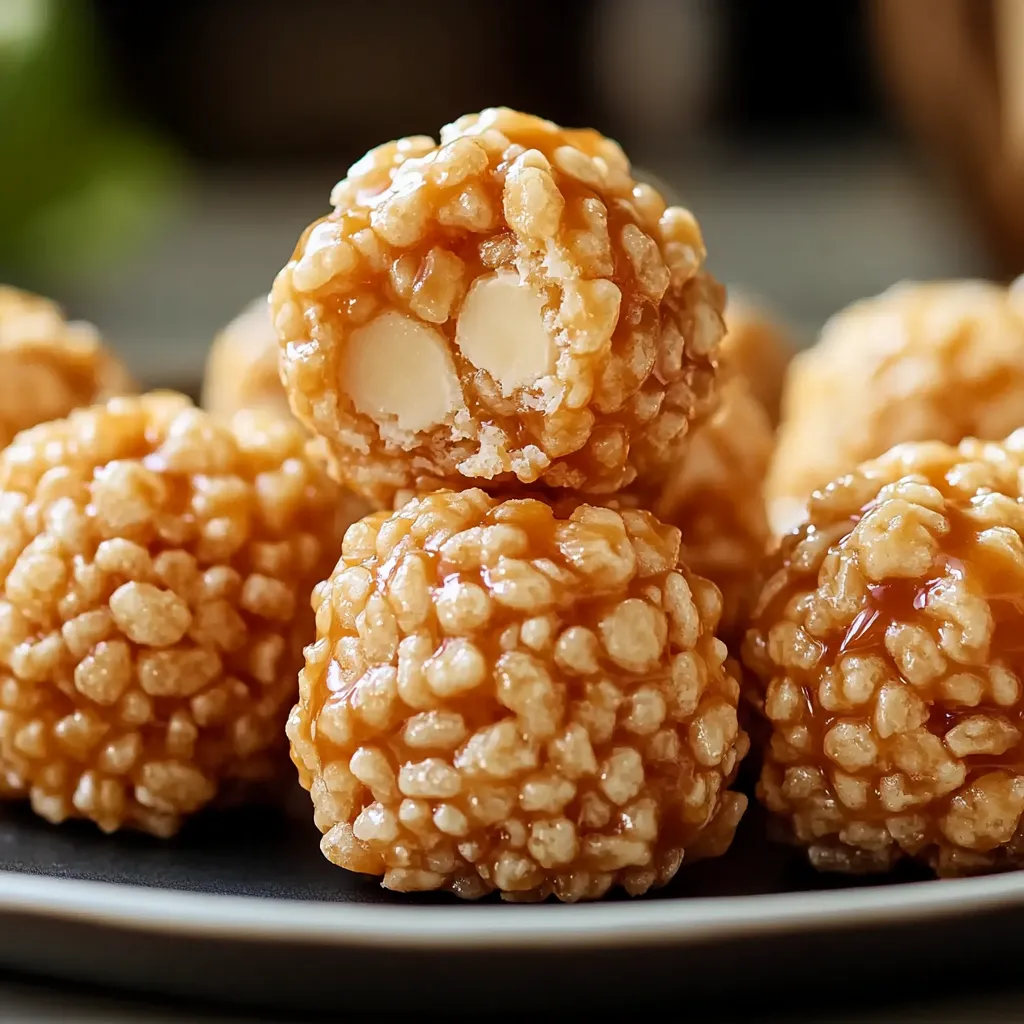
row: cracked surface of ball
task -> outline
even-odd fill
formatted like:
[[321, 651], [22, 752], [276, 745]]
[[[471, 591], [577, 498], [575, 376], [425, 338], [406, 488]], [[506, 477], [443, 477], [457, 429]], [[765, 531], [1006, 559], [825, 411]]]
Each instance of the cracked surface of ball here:
[[731, 639], [739, 628], [749, 604], [758, 570], [770, 537], [764, 497], [764, 483], [775, 441], [769, 416], [742, 375], [722, 382], [713, 413], [696, 424], [677, 468], [648, 506], [661, 521], [679, 527], [682, 537], [681, 559], [693, 572], [712, 581], [722, 592], [723, 610], [718, 633]]
[[40, 423], [65, 416], [75, 408], [104, 400], [115, 395], [133, 393], [136, 389], [127, 371], [115, 356], [103, 345], [95, 328], [87, 323], [66, 321], [58, 306], [48, 299], [12, 288], [0, 286], [0, 448], [6, 446], [17, 432]]
[[720, 359], [722, 374], [739, 373], [747, 380], [752, 392], [764, 408], [773, 427], [778, 423], [781, 398], [787, 370], [796, 348], [792, 333], [779, 319], [756, 300], [737, 294], [730, 289], [725, 315], [726, 331], [720, 347]]
[[615, 884], [636, 895], [668, 881], [683, 862], [725, 852], [747, 802], [727, 788], [749, 744], [737, 721], [738, 684], [725, 668], [726, 646], [714, 637], [722, 600], [716, 588], [678, 563], [679, 533], [645, 513], [580, 506], [567, 518], [558, 518], [547, 504], [529, 498], [498, 502], [478, 489], [436, 492], [413, 500], [396, 513], [378, 513], [349, 528], [335, 573], [317, 591], [317, 642], [308, 648], [288, 732], [301, 781], [310, 790], [325, 857], [343, 868], [383, 877], [383, 886], [400, 891], [446, 889], [470, 899], [498, 889], [507, 900], [595, 900]]
[[825, 325], [818, 343], [793, 359], [785, 390], [776, 453], [769, 474], [767, 492], [773, 526], [779, 534], [800, 521], [810, 492], [901, 442], [937, 440], [956, 445], [964, 436], [998, 440], [1024, 424], [1024, 290], [975, 281], [921, 283], [904, 282], [843, 310]]
[[616, 144], [592, 130], [570, 130], [505, 108], [464, 116], [441, 131], [441, 143], [418, 136], [379, 146], [354, 165], [332, 193], [333, 212], [309, 226], [272, 289], [272, 310], [283, 353], [283, 376], [293, 411], [328, 442], [339, 478], [383, 507], [420, 475], [497, 490], [534, 483], [591, 494], [612, 493], [641, 476], [653, 482], [668, 470], [713, 388], [715, 352], [722, 335], [724, 291], [702, 268], [705, 247], [692, 214], [667, 204], [652, 187], [634, 182], [627, 159]]
[[282, 414], [292, 415], [279, 375], [279, 345], [270, 314], [268, 297], [262, 296], [254, 300], [216, 336], [208, 355], [203, 383], [202, 406], [216, 415], [229, 416], [244, 408], [267, 408]]
[[305, 645], [314, 637], [310, 591], [334, 563], [343, 532], [337, 486], [304, 454], [304, 433], [294, 421], [259, 412], [239, 413], [230, 424], [220, 424], [177, 394], [115, 399], [21, 433], [0, 456], [0, 795], [29, 799], [36, 812], [54, 823], [73, 816], [90, 819], [109, 832], [126, 826], [168, 836], [190, 815], [231, 786], [273, 778], [287, 762], [283, 731]]
[[759, 787], [759, 798], [784, 822], [821, 870], [882, 871], [902, 857], [921, 859], [942, 874], [973, 873], [1022, 863], [1024, 794], [1024, 701], [1021, 690], [1024, 575], [1024, 430], [1001, 443], [967, 440], [955, 448], [936, 442], [901, 445], [812, 496], [808, 522], [784, 538], [772, 561], [745, 645], [744, 658], [759, 680], [754, 696], [772, 730]]

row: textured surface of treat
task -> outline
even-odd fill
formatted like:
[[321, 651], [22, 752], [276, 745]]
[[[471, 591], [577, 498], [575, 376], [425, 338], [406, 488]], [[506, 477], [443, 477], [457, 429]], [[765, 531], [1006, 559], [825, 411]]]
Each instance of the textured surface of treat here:
[[1024, 424], [1024, 292], [978, 281], [904, 283], [845, 309], [826, 324], [818, 344], [794, 358], [785, 388], [776, 454], [769, 475], [767, 491], [773, 527], [781, 533], [800, 520], [808, 495], [839, 475], [905, 441], [939, 440], [956, 445], [964, 436], [998, 440]]
[[738, 373], [745, 377], [755, 397], [761, 402], [773, 426], [778, 423], [781, 398], [788, 366], [796, 351], [796, 345], [790, 329], [760, 303], [730, 289], [725, 314], [726, 332], [719, 350], [722, 374]]
[[126, 369], [102, 343], [96, 329], [88, 323], [66, 321], [59, 308], [50, 300], [9, 287], [0, 287], [0, 448], [8, 444], [17, 432], [48, 420], [64, 417], [75, 408], [104, 400], [115, 395], [134, 393], [136, 388]]
[[290, 408], [281, 382], [279, 370], [279, 347], [271, 318], [267, 295], [254, 300], [216, 336], [208, 354], [202, 390], [202, 406], [216, 415], [229, 416], [244, 408], [267, 408], [285, 414], [290, 414]]
[[593, 494], [611, 493], [641, 476], [654, 481], [670, 466], [713, 389], [715, 353], [723, 332], [721, 287], [702, 270], [704, 249], [698, 225], [689, 211], [667, 205], [652, 187], [636, 183], [620, 147], [592, 130], [570, 130], [503, 108], [463, 117], [441, 131], [441, 145], [420, 136], [378, 146], [357, 163], [332, 192], [333, 213], [309, 226], [272, 290], [272, 311], [283, 352], [282, 371], [292, 407], [302, 422], [327, 439], [341, 479], [384, 506], [422, 474], [499, 489], [536, 483]]
[[682, 457], [662, 488], [646, 504], [661, 521], [678, 527], [682, 535], [682, 560], [694, 572], [716, 584], [723, 594], [723, 610], [719, 631], [723, 637], [733, 637], [747, 610], [759, 567], [770, 537], [764, 498], [764, 482], [775, 443], [770, 418], [743, 375], [722, 381], [713, 414], [695, 424]]
[[310, 791], [326, 858], [349, 870], [382, 876], [385, 887], [401, 891], [445, 889], [470, 899], [498, 889], [509, 900], [594, 900], [616, 884], [636, 895], [670, 880], [682, 862], [726, 851], [746, 801], [727, 788], [749, 744], [737, 721], [738, 684], [725, 668], [726, 647], [714, 637], [721, 606], [719, 591], [678, 563], [679, 533], [642, 512], [622, 512], [581, 505], [566, 519], [532, 498], [498, 502], [478, 489], [422, 495], [394, 514], [378, 513], [349, 528], [335, 573], [317, 591], [317, 642], [308, 649], [288, 732], [301, 781]]
[[937, 442], [904, 444], [837, 481], [811, 498], [809, 521], [785, 538], [772, 560], [745, 644], [744, 659], [760, 681], [754, 699], [772, 728], [759, 787], [759, 797], [788, 826], [819, 869], [849, 871], [883, 870], [905, 855], [927, 862], [941, 874], [963, 874], [1021, 864], [1024, 842], [1020, 821], [1024, 805], [1024, 701], [1021, 690], [1024, 575], [1024, 430], [1001, 443], [966, 440], [957, 449]]
[[294, 421], [262, 412], [239, 413], [229, 425], [217, 422], [182, 397], [168, 393], [116, 399], [19, 434], [0, 459], [0, 795], [29, 798], [35, 811], [52, 822], [83, 816], [108, 831], [127, 826], [167, 836], [191, 813], [236, 786], [272, 778], [288, 762], [282, 728], [295, 695], [303, 645], [313, 640], [312, 587], [333, 565], [346, 522], [337, 486], [304, 453], [304, 433]]

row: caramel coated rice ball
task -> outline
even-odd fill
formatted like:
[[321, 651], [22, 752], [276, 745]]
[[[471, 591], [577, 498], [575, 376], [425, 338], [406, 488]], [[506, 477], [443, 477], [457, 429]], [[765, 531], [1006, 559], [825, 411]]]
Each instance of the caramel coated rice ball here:
[[202, 406], [213, 414], [229, 416], [244, 408], [267, 408], [290, 416], [290, 408], [279, 375], [279, 348], [270, 313], [268, 298], [264, 295], [254, 300], [216, 336], [208, 355], [203, 385]]
[[817, 345], [797, 355], [792, 364], [784, 395], [777, 450], [769, 475], [767, 491], [773, 528], [780, 534], [801, 520], [809, 494], [866, 459], [877, 457], [896, 444], [908, 441], [938, 440], [953, 444], [968, 436], [997, 441], [1024, 423], [1024, 290], [975, 281], [921, 283], [904, 282], [871, 299], [861, 300], [836, 315], [826, 324]]
[[956, 449], [937, 442], [902, 444], [811, 497], [808, 521], [784, 539], [770, 567], [745, 645], [745, 660], [760, 680], [756, 700], [772, 730], [759, 787], [760, 798], [788, 827], [818, 869], [838, 871], [882, 871], [904, 856], [927, 863], [944, 876], [1024, 864], [1024, 699], [1021, 685], [1024, 621], [1024, 430], [1001, 443], [966, 440]]
[[0, 449], [6, 446], [17, 432], [40, 423], [65, 416], [75, 408], [104, 400], [115, 395], [133, 393], [136, 389], [126, 369], [102, 343], [96, 329], [88, 323], [66, 321], [57, 305], [45, 298], [9, 287], [0, 286]]
[[311, 793], [325, 857], [348, 870], [382, 876], [384, 887], [400, 891], [445, 889], [469, 899], [497, 890], [508, 900], [595, 900], [616, 884], [637, 895], [669, 881], [683, 862], [725, 852], [747, 800], [727, 788], [749, 743], [737, 720], [738, 684], [725, 668], [726, 646], [714, 636], [722, 602], [716, 588], [678, 563], [679, 534], [646, 513], [581, 506], [559, 519], [548, 504], [532, 499], [498, 500], [471, 489], [424, 494], [393, 514], [375, 513], [349, 529], [335, 573], [317, 589], [317, 642], [309, 647], [288, 732], [301, 781]]
[[652, 187], [634, 182], [627, 159], [616, 144], [592, 130], [570, 130], [505, 108], [462, 117], [441, 131], [441, 145], [420, 136], [378, 146], [353, 166], [331, 195], [334, 212], [309, 226], [272, 289], [272, 310], [283, 351], [282, 375], [295, 415], [328, 442], [339, 479], [383, 507], [422, 475], [499, 491], [533, 483], [595, 495], [617, 492], [640, 476], [652, 483], [664, 476], [682, 448], [690, 421], [701, 412], [713, 387], [715, 351], [723, 333], [724, 290], [701, 269], [705, 251], [698, 226], [690, 212], [667, 204]]
[[272, 778], [287, 763], [283, 727], [295, 694], [303, 647], [315, 634], [309, 594], [335, 560], [345, 524], [337, 487], [304, 452], [304, 433], [294, 421], [259, 412], [239, 413], [230, 424], [220, 424], [179, 395], [115, 399], [21, 433], [0, 457], [0, 795], [28, 799], [37, 813], [55, 823], [74, 816], [90, 819], [106, 832], [129, 826], [165, 837], [226, 788]]
[[719, 357], [722, 375], [740, 374], [746, 379], [752, 392], [764, 408], [773, 427], [778, 423], [781, 398], [787, 370], [796, 350], [792, 331], [761, 303], [730, 289], [725, 315], [726, 332], [720, 347]]

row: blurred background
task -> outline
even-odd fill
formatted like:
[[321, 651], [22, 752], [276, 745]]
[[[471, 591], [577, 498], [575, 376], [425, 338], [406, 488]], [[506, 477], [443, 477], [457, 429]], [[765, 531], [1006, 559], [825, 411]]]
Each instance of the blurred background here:
[[[999, 189], [976, 168], [957, 160], [958, 141], [975, 131], [971, 152], [1000, 149], [1021, 113], [999, 95], [1016, 95], [1005, 70], [1020, 65], [996, 46], [1000, 0], [610, 0], [483, 2], [387, 0], [0, 0], [0, 279], [54, 296], [74, 316], [93, 320], [146, 381], [185, 387], [196, 379], [211, 336], [269, 284], [307, 222], [326, 211], [330, 187], [368, 147], [402, 134], [430, 134], [463, 112], [503, 103], [574, 126], [592, 125], [623, 142], [635, 164], [698, 214], [717, 277], [773, 304], [808, 339], [833, 310], [902, 278], [1010, 274], [1022, 268]], [[1024, 33], [1016, 32], [1011, 49], [1024, 52]], [[960, 69], [938, 62], [940, 48]], [[1024, 0], [1001, 0], [1021, 12]]]

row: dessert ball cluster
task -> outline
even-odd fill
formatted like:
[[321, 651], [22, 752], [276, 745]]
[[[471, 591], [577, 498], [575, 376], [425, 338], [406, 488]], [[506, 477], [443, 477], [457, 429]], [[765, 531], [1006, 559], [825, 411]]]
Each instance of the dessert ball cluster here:
[[564, 518], [538, 499], [498, 500], [477, 489], [435, 492], [412, 500], [396, 513], [379, 512], [348, 529], [336, 571], [315, 592], [318, 641], [309, 647], [287, 733], [302, 782], [310, 790], [326, 857], [349, 870], [383, 876], [384, 886], [401, 891], [446, 889], [469, 898], [497, 889], [508, 899], [594, 899], [617, 883], [635, 895], [668, 881], [683, 862], [726, 850], [746, 800], [727, 789], [748, 742], [737, 721], [738, 683], [725, 668], [726, 646], [714, 636], [722, 604], [718, 590], [679, 564], [679, 533], [646, 513], [581, 506]]
[[217, 415], [230, 416], [243, 408], [267, 408], [283, 415], [290, 415], [289, 405], [281, 383], [278, 364], [279, 348], [269, 310], [268, 299], [265, 295], [255, 299], [214, 338], [207, 360], [203, 384], [202, 407]]
[[339, 479], [383, 507], [423, 475], [503, 493], [522, 485], [538, 485], [590, 495], [609, 495], [641, 478], [650, 483], [665, 477], [683, 451], [689, 423], [704, 410], [712, 390], [716, 349], [723, 333], [724, 290], [702, 270], [704, 248], [697, 222], [687, 210], [667, 206], [655, 189], [635, 181], [620, 147], [592, 130], [564, 130], [550, 122], [502, 108], [465, 116], [442, 130], [440, 143], [418, 136], [379, 146], [354, 165], [332, 193], [333, 212], [310, 226], [272, 288], [272, 312], [282, 348], [282, 375], [293, 411], [310, 429], [325, 439]]
[[1024, 844], [1020, 823], [1024, 805], [1024, 704], [1020, 637], [1024, 628], [1024, 430], [999, 443], [968, 440], [954, 448], [938, 442], [907, 443], [862, 466], [810, 497], [807, 521], [786, 537], [770, 563], [745, 646], [745, 659], [758, 681], [755, 700], [771, 727], [758, 794], [821, 869], [848, 871], [885, 869], [902, 856], [927, 862], [941, 874], [968, 873], [1021, 863]]
[[66, 321], [58, 307], [47, 299], [8, 287], [0, 287], [0, 449], [7, 445], [18, 431], [67, 414], [79, 406], [104, 400], [115, 395], [132, 393], [136, 388], [125, 368], [103, 345], [95, 328], [86, 323]]
[[168, 836], [189, 815], [234, 786], [272, 778], [286, 762], [282, 729], [295, 693], [303, 646], [313, 638], [310, 590], [331, 570], [347, 521], [338, 488], [304, 452], [304, 433], [293, 421], [257, 411], [240, 412], [229, 425], [217, 422], [178, 395], [155, 394], [113, 400], [21, 433], [0, 456], [0, 793], [29, 798], [35, 811], [54, 823], [73, 816], [91, 819], [107, 832], [126, 826]]
[[954, 444], [970, 436], [996, 441], [1024, 424], [1024, 290], [974, 281], [899, 284], [876, 298], [860, 301], [835, 316], [825, 327], [817, 345], [795, 357], [786, 388], [776, 454], [766, 488], [773, 524], [780, 533], [801, 520], [810, 492], [900, 442], [936, 440]]

